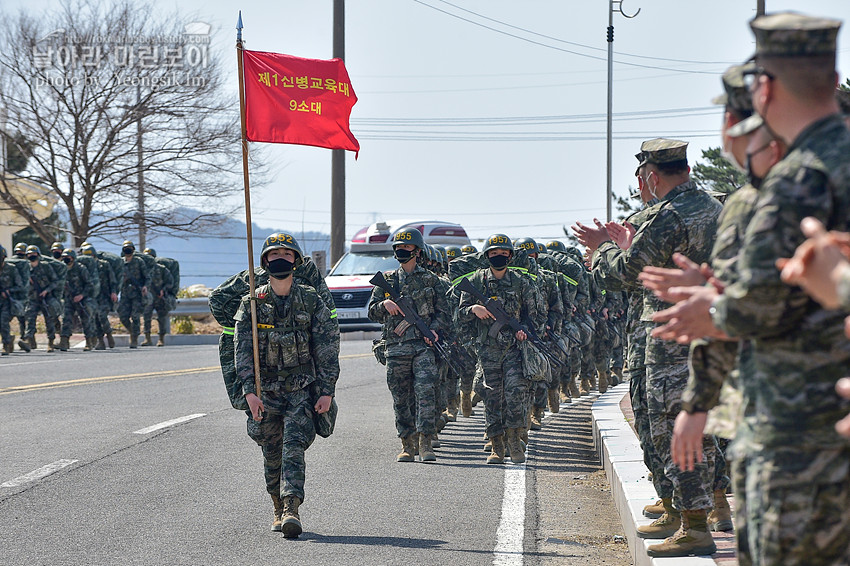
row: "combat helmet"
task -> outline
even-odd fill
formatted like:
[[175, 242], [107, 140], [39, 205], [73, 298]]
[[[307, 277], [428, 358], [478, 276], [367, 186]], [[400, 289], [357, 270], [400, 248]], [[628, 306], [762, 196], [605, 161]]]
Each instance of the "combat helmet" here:
[[458, 246], [447, 246], [445, 249], [448, 261], [451, 262], [451, 261], [460, 257], [463, 255], [462, 249]]
[[132, 255], [135, 251], [135, 246], [133, 242], [129, 240], [125, 240], [122, 244], [122, 256], [128, 255]]
[[60, 257], [64, 260], [65, 257], [69, 258], [73, 261], [76, 261], [77, 256], [76, 252], [72, 249], [64, 249]]
[[461, 251], [463, 255], [467, 255], [471, 254], [476, 253], [479, 251], [477, 249], [474, 245], [468, 244], [461, 248]]
[[51, 254], [54, 258], [58, 259], [61, 255], [65, 248], [65, 245], [60, 242], [54, 241], [50, 248]]
[[504, 234], [494, 234], [487, 238], [485, 245], [482, 251], [486, 254], [491, 250], [496, 249], [504, 249], [510, 251], [513, 255], [513, 244], [510, 238]]
[[553, 240], [546, 243], [546, 247], [549, 251], [566, 253], [567, 249], [564, 243], [558, 240]]
[[517, 250], [525, 250], [529, 255], [531, 254], [538, 253], [538, 246], [535, 240], [529, 237], [524, 237], [519, 239], [514, 242], [514, 248]]
[[18, 242], [14, 247], [13, 252], [16, 256], [22, 256], [26, 255], [26, 252], [27, 244], [22, 242]]
[[40, 248], [36, 245], [28, 245], [26, 248], [25, 253], [28, 259], [32, 260], [33, 258], [30, 256], [38, 256], [39, 259], [41, 255]]
[[86, 241], [82, 243], [81, 248], [81, 254], [88, 256], [96, 256], [96, 251], [93, 245]]
[[157, 256], [156, 250], [148, 247], [144, 249], [143, 253], [152, 257], [156, 258]]
[[418, 230], [414, 228], [405, 228], [396, 232], [391, 239], [393, 249], [398, 245], [407, 244], [411, 244], [420, 249], [425, 249], [426, 247], [422, 233]]
[[276, 232], [267, 237], [264, 241], [260, 256], [260, 263], [265, 267], [267, 264], [266, 259], [266, 255], [273, 250], [278, 249], [287, 249], [292, 250], [295, 254], [294, 269], [303, 264], [303, 253], [296, 239], [290, 234], [282, 232]]

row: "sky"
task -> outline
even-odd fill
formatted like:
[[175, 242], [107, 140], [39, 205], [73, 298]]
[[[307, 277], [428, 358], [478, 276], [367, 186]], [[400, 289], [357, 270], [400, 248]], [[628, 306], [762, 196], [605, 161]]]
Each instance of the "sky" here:
[[[346, 237], [373, 221], [397, 218], [432, 218], [461, 223], [474, 240], [499, 231], [513, 237], [529, 236], [546, 241], [563, 236], [562, 226], [606, 215], [607, 0], [349, 0], [346, 4], [346, 66], [358, 99], [351, 116], [352, 131], [362, 144], [358, 161], [348, 153], [346, 165]], [[634, 183], [635, 154], [644, 139], [670, 137], [688, 141], [690, 163], [698, 161], [704, 149], [718, 146], [722, 109], [710, 103], [722, 90], [720, 75], [729, 66], [751, 57], [755, 46], [747, 23], [755, 14], [756, 0], [716, 0], [712, 2], [684, 2], [680, 0], [623, 0], [622, 10], [635, 18], [614, 14], [613, 119], [613, 191], [624, 196]], [[238, 108], [234, 25], [241, 9], [247, 49], [324, 59], [332, 57], [332, 0], [290, 1], [154, 0], [166, 12], [177, 10], [187, 20], [212, 24], [212, 48], [232, 58], [231, 89]], [[257, 225], [298, 233], [302, 230], [330, 232], [331, 151], [312, 147], [263, 144], [272, 175], [270, 183], [252, 190], [252, 217]], [[846, 0], [766, 1], [767, 11], [793, 10], [845, 20], [850, 19], [850, 4]], [[3, 10], [37, 12], [58, 9], [57, 0], [3, 0]], [[845, 28], [839, 35], [839, 74], [845, 79], [850, 38]]]

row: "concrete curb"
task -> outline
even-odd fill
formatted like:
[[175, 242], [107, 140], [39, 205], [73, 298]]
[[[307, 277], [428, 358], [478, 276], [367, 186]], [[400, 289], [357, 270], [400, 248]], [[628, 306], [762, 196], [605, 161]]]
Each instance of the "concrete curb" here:
[[652, 523], [651, 519], [643, 517], [642, 510], [645, 505], [655, 502], [657, 497], [652, 483], [647, 480], [648, 471], [643, 461], [643, 455], [638, 440], [620, 408], [620, 402], [629, 392], [629, 384], [625, 381], [597, 398], [592, 407], [592, 419], [594, 444], [599, 454], [611, 487], [615, 506], [619, 513], [635, 566], [715, 566], [715, 560], [711, 557], [651, 558], [646, 553], [647, 547], [660, 541], [641, 539], [636, 536], [636, 527]]
[[[203, 345], [218, 344], [220, 335], [218, 334], [167, 334], [165, 342], [166, 346]], [[130, 338], [128, 334], [113, 334], [116, 347], [129, 347], [129, 340]], [[85, 339], [77, 335], [71, 336], [71, 348], [77, 348], [82, 349], [85, 345]], [[151, 338], [154, 347], [158, 342], [158, 335], [152, 333]], [[144, 339], [144, 335], [140, 335], [140, 341]], [[75, 339], [80, 341], [74, 342]]]

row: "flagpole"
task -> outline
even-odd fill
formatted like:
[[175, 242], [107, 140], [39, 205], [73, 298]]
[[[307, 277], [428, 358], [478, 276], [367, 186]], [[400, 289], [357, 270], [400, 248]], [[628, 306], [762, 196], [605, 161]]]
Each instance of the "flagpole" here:
[[257, 328], [256, 295], [256, 288], [253, 258], [253, 242], [250, 200], [246, 115], [245, 92], [243, 69], [243, 53], [242, 30], [243, 26], [240, 9], [237, 26], [237, 39], [236, 46], [237, 52], [241, 125], [241, 138], [246, 222], [249, 275], [249, 289], [253, 353], [255, 389], [257, 397], [262, 400], [260, 378], [259, 348]]

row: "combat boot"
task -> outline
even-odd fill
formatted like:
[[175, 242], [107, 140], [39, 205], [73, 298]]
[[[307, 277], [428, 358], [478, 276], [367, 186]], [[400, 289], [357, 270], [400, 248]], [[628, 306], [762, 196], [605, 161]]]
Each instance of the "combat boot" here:
[[613, 368], [610, 373], [610, 381], [609, 385], [614, 386], [618, 385], [623, 382], [622, 375], [622, 368]]
[[431, 436], [431, 442], [432, 448], [440, 448], [441, 445], [438, 434], [435, 433], [435, 434]]
[[298, 509], [301, 501], [297, 496], [290, 495], [283, 498], [283, 514], [282, 531], [285, 538], [297, 538], [302, 532], [302, 527], [299, 516]]
[[637, 527], [637, 535], [639, 538], [662, 539], [673, 536], [678, 531], [682, 523], [681, 513], [673, 508], [671, 498], [664, 498], [662, 500], [665, 511], [661, 516], [650, 524]]
[[53, 352], [55, 351], [55, 347], [54, 338], [48, 338], [47, 352]]
[[163, 347], [165, 344], [165, 334], [159, 334], [158, 337], [159, 338], [157, 344], [158, 347]]
[[586, 379], [582, 379], [580, 385], [579, 392], [580, 396], [585, 396], [589, 394], [592, 388], [590, 380]]
[[680, 528], [672, 535], [659, 544], [649, 546], [646, 553], [652, 557], [677, 557], [693, 555], [698, 556], [712, 555], [717, 550], [712, 536], [707, 527], [705, 510], [682, 510], [681, 515], [682, 519]]
[[709, 514], [707, 520], [707, 524], [710, 530], [715, 532], [722, 531], [729, 532], [734, 530], [734, 526], [732, 520], [731, 510], [726, 495], [725, 490], [714, 490], [714, 499], [715, 507]]
[[432, 441], [431, 435], [423, 434], [419, 434], [419, 446], [420, 462], [435, 462], [437, 459], [433, 449], [431, 439]]
[[594, 389], [598, 389], [596, 375], [594, 374], [589, 378], [590, 384], [590, 390]]
[[274, 505], [274, 519], [271, 528], [272, 531], [276, 532], [280, 532], [282, 529], [283, 507], [283, 503], [279, 496], [271, 495], [272, 500]]
[[28, 339], [29, 343], [31, 349], [34, 350], [38, 347], [37, 346], [36, 340], [34, 335]]
[[471, 392], [460, 391], [460, 409], [463, 416], [467, 418], [471, 417], [474, 413], [472, 408], [471, 397]]
[[2, 354], [3, 356], [8, 355], [13, 352], [14, 344], [11, 340], [10, 342], [6, 343], [3, 344], [3, 349]]
[[598, 387], [600, 394], [606, 393], [608, 389], [608, 373], [603, 371], [604, 372], [598, 372]]
[[559, 390], [559, 399], [561, 403], [567, 403], [571, 402], [569, 388], [566, 384], [562, 384]]
[[107, 332], [106, 335], [107, 343], [109, 348], [113, 348], [115, 347], [115, 343], [113, 335], [111, 332]]
[[543, 408], [534, 408], [530, 414], [530, 426], [531, 430], [542, 430], [542, 420]]
[[505, 456], [505, 440], [504, 435], [496, 435], [490, 439], [492, 446], [491, 454], [487, 458], [487, 464], [503, 464]]
[[415, 434], [408, 437], [401, 438], [403, 447], [401, 452], [397, 455], [397, 462], [414, 462], [414, 454], [415, 450], [413, 445], [417, 438]]
[[91, 351], [93, 339], [89, 337], [86, 337], [85, 341], [85, 345], [83, 349], [85, 351]]
[[582, 395], [575, 381], [575, 378], [571, 378], [568, 384], [568, 389], [571, 399], [577, 399]]
[[97, 341], [96, 343], [95, 350], [105, 350], [106, 348], [106, 344], [105, 344], [103, 335], [101, 335], [97, 337]]
[[21, 338], [18, 342], [18, 347], [25, 352], [30, 352], [32, 348], [31, 347], [28, 340], [23, 338]]
[[510, 452], [511, 461], [514, 463], [521, 463], [525, 462], [524, 448], [521, 441], [520, 436], [521, 429], [512, 428], [507, 430], [507, 441]]
[[145, 340], [139, 345], [143, 347], [148, 346], [152, 346], [151, 336], [151, 332], [144, 332]]
[[474, 407], [479, 403], [484, 399], [476, 392], [472, 392], [471, 403], [473, 408]]
[[446, 410], [449, 422], [456, 422], [459, 405], [459, 401], [458, 397], [452, 397], [448, 402], [447, 412]]
[[60, 336], [59, 350], [63, 352], [68, 350], [69, 348], [69, 337], [67, 336]]
[[547, 399], [549, 411], [552, 413], [559, 413], [559, 388], [548, 388], [547, 395]]
[[486, 432], [484, 434], [484, 442], [485, 440], [484, 448], [484, 452], [490, 452], [492, 449], [492, 441], [488, 436]]
[[644, 507], [642, 512], [645, 517], [653, 519], [656, 519], [660, 517], [665, 513], [665, 508], [661, 499], [659, 499], [653, 504], [649, 504]]
[[130, 341], [129, 346], [132, 350], [138, 348], [138, 334], [131, 334], [130, 337]]

